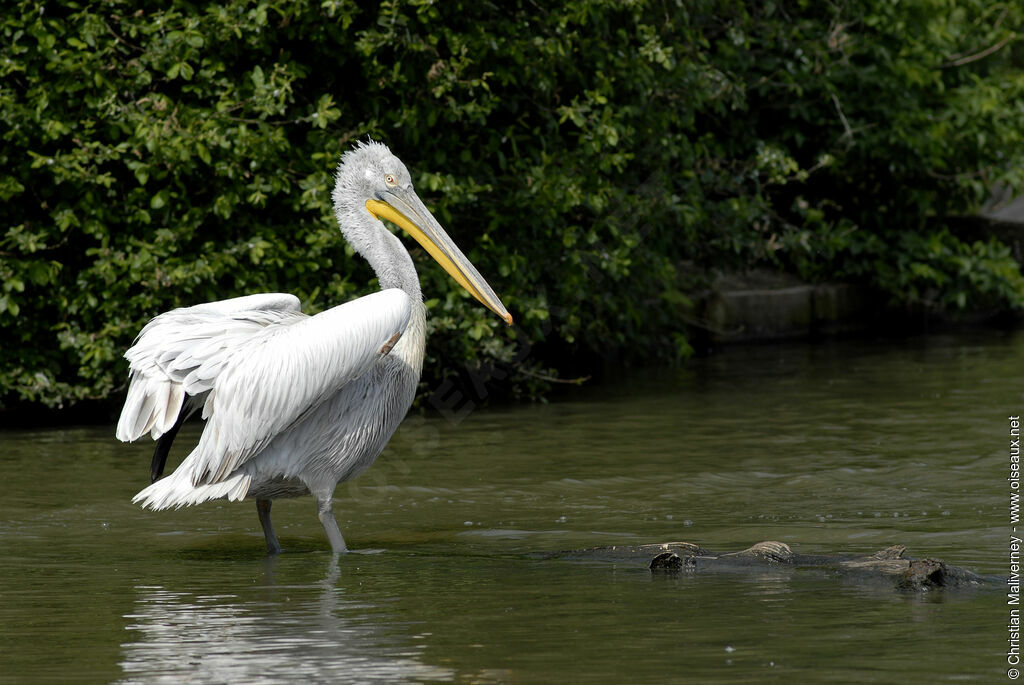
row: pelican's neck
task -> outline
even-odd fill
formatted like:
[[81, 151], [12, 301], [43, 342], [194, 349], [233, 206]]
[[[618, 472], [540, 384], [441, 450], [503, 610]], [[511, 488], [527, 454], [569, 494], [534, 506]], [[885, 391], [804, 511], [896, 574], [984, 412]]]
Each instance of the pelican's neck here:
[[383, 249], [369, 253], [360, 253], [369, 261], [377, 276], [381, 289], [398, 288], [407, 293], [413, 301], [418, 303], [422, 301], [422, 295], [417, 273], [410, 255], [398, 237], [387, 231], [379, 221], [379, 238]]
[[403, 290], [416, 303], [422, 303], [422, 296], [417, 273], [410, 255], [400, 240], [386, 229], [382, 223], [374, 217], [363, 207], [337, 206], [336, 213], [343, 235], [358, 253], [369, 262], [378, 278], [381, 289], [396, 288]]

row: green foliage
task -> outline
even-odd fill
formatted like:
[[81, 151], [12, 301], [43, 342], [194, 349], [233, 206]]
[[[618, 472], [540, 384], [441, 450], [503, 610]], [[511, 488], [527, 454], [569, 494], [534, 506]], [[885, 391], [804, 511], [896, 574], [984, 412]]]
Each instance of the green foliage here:
[[954, 308], [1024, 305], [1021, 271], [999, 243], [965, 244], [936, 226], [944, 216], [972, 210], [995, 184], [1021, 188], [1024, 81], [1017, 33], [1024, 22], [1020, 4], [964, 0], [792, 2], [565, 0], [559, 3], [388, 2], [223, 0], [214, 4], [65, 2], [10, 2], [0, 21], [0, 398], [57, 404], [109, 395], [124, 383], [123, 352], [146, 319], [171, 307], [259, 291], [294, 291], [312, 312], [369, 291], [373, 274], [341, 241], [330, 210], [331, 175], [340, 153], [367, 134], [383, 140], [411, 167], [418, 189], [516, 315], [518, 329], [508, 330], [415, 249], [431, 316], [426, 389], [454, 369], [513, 368], [511, 391], [536, 394], [544, 368], [574, 353], [642, 359], [685, 355], [689, 296], [715, 272], [769, 262], [813, 278], [839, 276], [871, 282], [898, 299]]

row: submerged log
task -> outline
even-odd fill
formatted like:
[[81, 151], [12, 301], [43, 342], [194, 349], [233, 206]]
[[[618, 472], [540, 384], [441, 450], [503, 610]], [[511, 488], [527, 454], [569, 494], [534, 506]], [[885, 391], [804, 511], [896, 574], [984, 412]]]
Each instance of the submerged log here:
[[691, 543], [681, 542], [633, 546], [616, 546], [551, 555], [561, 558], [605, 559], [615, 561], [646, 561], [652, 573], [673, 574], [709, 571], [753, 571], [770, 569], [820, 569], [864, 582], [881, 582], [900, 590], [923, 591], [941, 588], [959, 588], [996, 584], [996, 579], [983, 577], [968, 570], [934, 559], [916, 559], [907, 555], [905, 545], [895, 545], [866, 556], [844, 555], [812, 555], [795, 553], [786, 543], [765, 540], [739, 552], [715, 553]]

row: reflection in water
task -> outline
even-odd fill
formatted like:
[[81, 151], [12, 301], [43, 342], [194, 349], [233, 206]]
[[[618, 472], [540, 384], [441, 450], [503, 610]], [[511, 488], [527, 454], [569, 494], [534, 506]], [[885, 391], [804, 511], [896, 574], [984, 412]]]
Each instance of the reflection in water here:
[[316, 585], [278, 588], [273, 583], [273, 559], [267, 560], [267, 584], [255, 589], [263, 595], [247, 599], [239, 594], [203, 594], [175, 591], [160, 586], [140, 585], [135, 588], [137, 595], [134, 612], [125, 616], [132, 641], [123, 644], [122, 683], [259, 683], [304, 680], [312, 682], [396, 682], [453, 679], [453, 671], [421, 663], [411, 651], [384, 635], [368, 617], [376, 608], [345, 599], [336, 584], [340, 574], [337, 557], [332, 559], [324, 579]]

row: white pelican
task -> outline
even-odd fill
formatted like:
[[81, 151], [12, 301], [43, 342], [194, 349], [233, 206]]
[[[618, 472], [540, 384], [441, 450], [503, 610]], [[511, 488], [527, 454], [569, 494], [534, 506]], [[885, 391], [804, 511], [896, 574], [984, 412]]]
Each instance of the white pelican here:
[[[334, 553], [347, 548], [331, 509], [335, 486], [368, 468], [386, 445], [412, 403], [421, 372], [425, 345], [425, 311], [418, 279], [410, 254], [379, 219], [387, 219], [413, 236], [458, 283], [510, 325], [513, 319], [498, 297], [415, 194], [406, 166], [383, 144], [370, 141], [342, 155], [333, 192], [335, 213], [345, 239], [370, 263], [378, 276], [381, 291], [312, 316], [301, 313], [298, 298], [280, 293], [257, 294], [168, 311], [149, 321], [125, 356], [130, 363], [130, 386], [115, 434], [121, 441], [133, 441], [148, 432], [158, 442], [152, 465], [153, 483], [132, 499], [156, 510], [195, 504], [218, 498], [237, 500], [255, 498], [269, 554], [282, 551], [269, 517], [272, 499], [313, 494], [320, 519]], [[199, 407], [206, 422], [198, 444], [170, 476], [160, 479], [171, 442], [185, 418]]]

